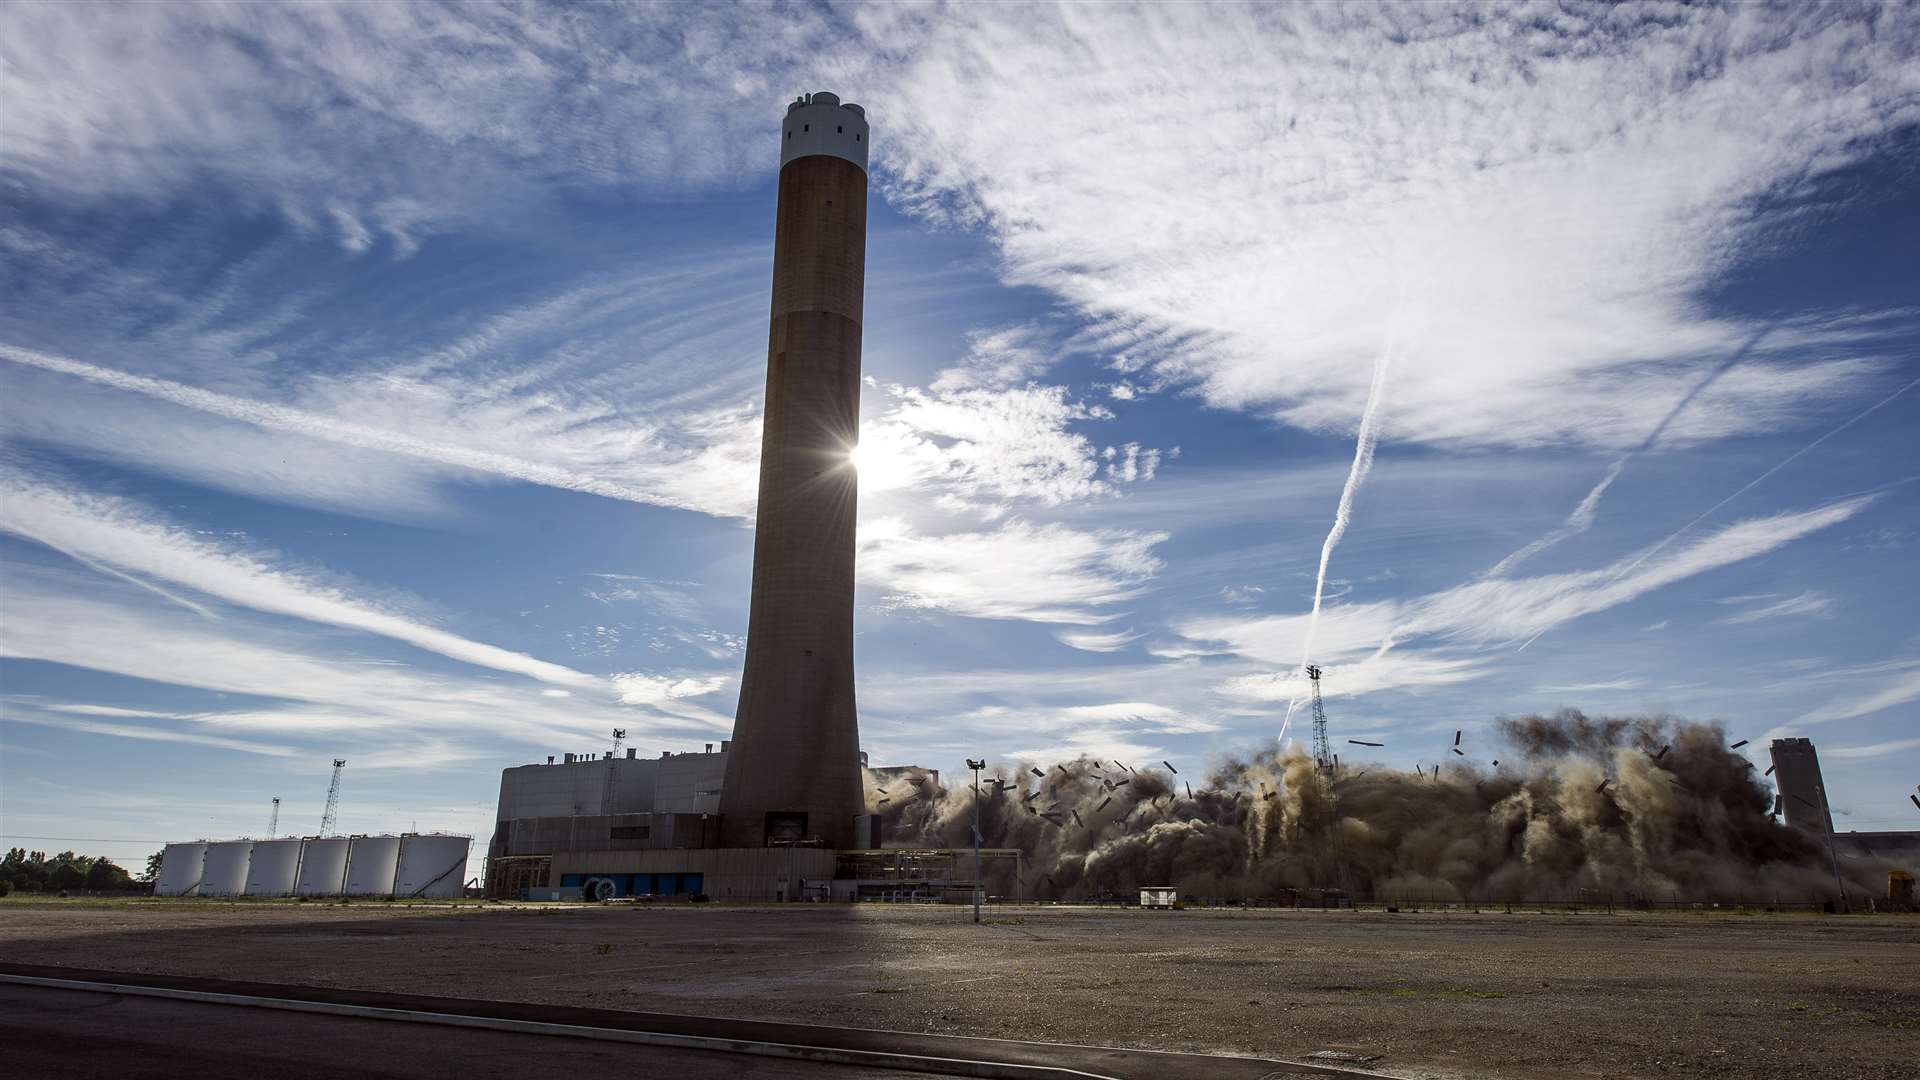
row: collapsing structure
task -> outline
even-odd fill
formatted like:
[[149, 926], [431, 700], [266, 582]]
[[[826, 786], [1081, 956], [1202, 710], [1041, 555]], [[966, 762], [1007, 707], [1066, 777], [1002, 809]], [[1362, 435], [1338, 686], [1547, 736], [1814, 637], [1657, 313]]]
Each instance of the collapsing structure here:
[[166, 844], [153, 894], [162, 897], [289, 897], [353, 896], [433, 899], [463, 896], [471, 838], [460, 834], [409, 834], [197, 841]]
[[[1188, 895], [1270, 898], [1318, 890], [1343, 890], [1358, 898], [1444, 901], [1612, 897], [1622, 903], [1697, 900], [1819, 902], [1835, 897], [1835, 865], [1857, 902], [1883, 890], [1889, 868], [1913, 869], [1917, 852], [1888, 837], [1843, 833], [1831, 855], [1819, 839], [1769, 819], [1770, 796], [1746, 758], [1729, 750], [1720, 728], [1656, 718], [1591, 717], [1569, 710], [1499, 722], [1512, 753], [1490, 767], [1466, 755], [1440, 775], [1411, 775], [1381, 764], [1333, 771], [1334, 798], [1321, 797], [1321, 762], [1296, 747], [1223, 763], [1190, 789], [1170, 774], [1142, 770], [1116, 799], [1109, 770], [1092, 758], [1050, 767], [1038, 783], [1023, 779], [982, 802], [982, 844], [1024, 850], [1027, 894], [1068, 899], [1117, 895], [1142, 887], [1172, 884]], [[932, 847], [971, 841], [972, 794], [963, 788], [881, 811], [895, 841]], [[1026, 806], [1056, 807], [1076, 824], [1062, 830], [1025, 811]]]

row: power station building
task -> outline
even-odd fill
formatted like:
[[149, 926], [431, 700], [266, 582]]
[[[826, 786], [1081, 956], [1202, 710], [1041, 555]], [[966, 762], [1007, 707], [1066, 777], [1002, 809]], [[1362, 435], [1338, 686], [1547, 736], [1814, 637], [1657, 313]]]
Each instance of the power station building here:
[[[725, 846], [720, 825], [726, 771], [733, 744], [725, 741], [700, 753], [664, 753], [656, 757], [573, 754], [503, 770], [495, 831], [488, 851], [487, 895], [504, 899], [584, 895], [597, 898], [705, 895], [715, 899], [795, 899], [828, 896], [844, 854], [810, 839], [742, 847]], [[862, 813], [846, 832], [863, 851], [880, 847], [879, 818]], [[874, 770], [876, 777], [915, 778], [937, 785], [938, 773], [913, 767]], [[857, 779], [862, 762], [856, 757], [853, 768]]]

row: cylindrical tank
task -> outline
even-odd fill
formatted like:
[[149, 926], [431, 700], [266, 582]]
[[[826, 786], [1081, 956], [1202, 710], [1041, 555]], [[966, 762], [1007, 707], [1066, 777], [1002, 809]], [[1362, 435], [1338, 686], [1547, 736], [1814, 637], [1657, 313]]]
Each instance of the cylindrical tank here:
[[302, 843], [299, 839], [277, 839], [255, 843], [252, 850], [245, 892], [249, 896], [288, 896], [294, 893], [297, 881]]
[[163, 848], [162, 863], [155, 882], [154, 896], [178, 896], [197, 895], [200, 889], [207, 844], [200, 842], [187, 843], [169, 843]]
[[387, 896], [393, 893], [401, 842], [399, 836], [358, 836], [352, 838], [348, 857], [345, 896]]
[[246, 887], [253, 843], [250, 839], [211, 843], [206, 846], [199, 896], [235, 896], [244, 894]]
[[345, 837], [314, 837], [304, 840], [296, 890], [299, 896], [340, 896], [345, 888], [348, 858], [351, 840]]
[[463, 896], [471, 838], [466, 836], [406, 834], [402, 837], [394, 890], [396, 897], [446, 898]]

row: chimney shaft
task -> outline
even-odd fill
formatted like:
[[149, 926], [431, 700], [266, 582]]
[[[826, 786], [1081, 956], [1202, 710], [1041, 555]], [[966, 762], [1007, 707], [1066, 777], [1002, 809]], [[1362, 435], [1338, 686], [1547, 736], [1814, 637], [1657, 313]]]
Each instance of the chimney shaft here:
[[851, 847], [855, 817], [865, 811], [859, 776], [853, 666], [854, 548], [857, 480], [851, 458], [858, 436], [869, 132], [863, 109], [818, 92], [790, 105], [782, 125], [767, 378], [749, 626], [742, 688], [721, 797], [723, 845], [760, 847], [772, 840], [817, 838], [830, 848]]

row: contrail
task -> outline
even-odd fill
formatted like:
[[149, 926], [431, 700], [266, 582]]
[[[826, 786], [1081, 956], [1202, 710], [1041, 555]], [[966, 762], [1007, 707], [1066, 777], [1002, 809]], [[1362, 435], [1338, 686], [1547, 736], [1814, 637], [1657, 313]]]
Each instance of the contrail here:
[[1511, 554], [1483, 574], [1482, 578], [1498, 578], [1534, 555], [1568, 538], [1585, 532], [1593, 525], [1601, 498], [1632, 460], [1653, 447], [1664, 433], [1698, 396], [1754, 351], [1777, 325], [1777, 321], [1760, 328], [1742, 345], [1710, 371], [1676, 402], [1641, 442], [1618, 458], [1560, 526]]
[[[1301, 671], [1310, 663], [1323, 603], [1325, 584], [1332, 554], [1348, 527], [1357, 490], [1370, 471], [1374, 458], [1380, 420], [1380, 409], [1387, 377], [1396, 345], [1399, 326], [1399, 303], [1389, 320], [1387, 339], [1375, 363], [1366, 401], [1358, 428], [1354, 458], [1338, 503], [1333, 523], [1324, 541], [1319, 561], [1313, 601], [1303, 647]], [[1283, 741], [1300, 701], [1298, 694], [1292, 696], [1278, 737]]]
[[494, 452], [427, 441], [309, 411], [214, 392], [165, 379], [136, 375], [80, 361], [0, 344], [0, 359], [26, 366], [73, 376], [101, 385], [146, 396], [275, 431], [289, 432], [358, 448], [376, 450], [438, 462], [528, 482], [649, 505], [671, 505], [656, 494], [582, 474]]
[[[1919, 377], [1900, 387], [1884, 398], [1807, 444], [1695, 517], [1679, 529], [1650, 547], [1611, 576], [1601, 588], [1611, 585], [1724, 507], [1827, 441], [1899, 398], [1920, 383]], [[1516, 651], [1523, 650], [1545, 633], [1544, 628], [1524, 642]]]
[[218, 621], [220, 616], [208, 608], [142, 578], [109, 565], [56, 542], [49, 538], [11, 521], [0, 519], [0, 530], [9, 531], [47, 547], [99, 573], [117, 578], [183, 607], [209, 620]]

